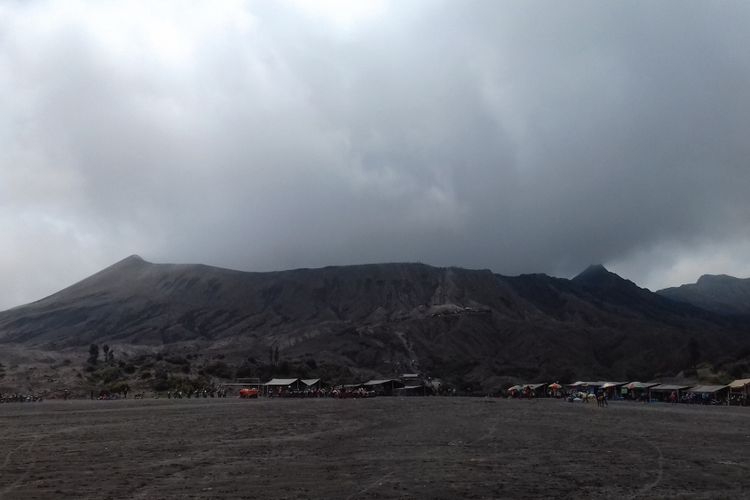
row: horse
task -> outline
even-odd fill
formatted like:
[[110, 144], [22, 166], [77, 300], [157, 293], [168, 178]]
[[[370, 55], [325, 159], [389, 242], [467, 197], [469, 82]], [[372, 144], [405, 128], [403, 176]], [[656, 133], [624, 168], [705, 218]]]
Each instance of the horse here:
[[577, 392], [577, 397], [581, 399], [583, 403], [588, 403], [590, 399], [594, 398], [595, 396], [594, 395], [587, 392]]

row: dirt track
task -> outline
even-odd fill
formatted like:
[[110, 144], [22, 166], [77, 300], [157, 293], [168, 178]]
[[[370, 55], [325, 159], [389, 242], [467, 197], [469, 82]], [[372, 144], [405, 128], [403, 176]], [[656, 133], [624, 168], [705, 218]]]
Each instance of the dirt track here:
[[445, 498], [750, 498], [750, 408], [649, 405], [614, 403], [607, 409], [558, 401], [517, 401], [452, 398], [378, 398], [370, 400], [216, 400], [76, 401], [0, 405], [0, 498]]

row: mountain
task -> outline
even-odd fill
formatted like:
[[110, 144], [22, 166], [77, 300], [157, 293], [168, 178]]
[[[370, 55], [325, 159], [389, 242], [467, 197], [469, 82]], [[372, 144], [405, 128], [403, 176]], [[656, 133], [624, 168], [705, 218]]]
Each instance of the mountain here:
[[434, 267], [422, 264], [378, 264], [260, 273], [243, 272], [201, 265], [153, 264], [133, 255], [72, 286], [39, 301], [0, 313], [0, 355], [4, 346], [60, 353], [85, 351], [90, 343], [106, 343], [126, 352], [134, 347], [155, 352], [180, 352], [223, 357], [228, 364], [259, 363], [277, 348], [283, 360], [315, 366], [334, 366], [364, 374], [390, 375], [418, 370], [433, 376], [491, 386], [503, 377], [543, 380], [577, 378], [647, 379], [655, 373], [674, 373], [694, 363], [696, 349], [701, 360], [715, 361], [747, 349], [750, 344], [746, 323], [655, 294], [596, 265], [569, 281], [540, 274], [506, 277], [484, 270]]
[[733, 314], [750, 315], [750, 278], [742, 279], [726, 275], [702, 275], [695, 284], [686, 284], [678, 287], [666, 288], [656, 293], [673, 300], [692, 304], [704, 309], [724, 314]]

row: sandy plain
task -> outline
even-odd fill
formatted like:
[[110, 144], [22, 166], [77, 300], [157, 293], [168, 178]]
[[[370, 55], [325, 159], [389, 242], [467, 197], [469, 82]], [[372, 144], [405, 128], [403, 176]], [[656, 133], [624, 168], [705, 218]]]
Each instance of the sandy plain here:
[[0, 499], [61, 498], [320, 498], [343, 499], [366, 498], [732, 498], [750, 498], [750, 408], [626, 403], [610, 403], [609, 407], [552, 400], [523, 401], [474, 398], [378, 398], [359, 400], [305, 399], [214, 399], [90, 401], [55, 401], [0, 405]]

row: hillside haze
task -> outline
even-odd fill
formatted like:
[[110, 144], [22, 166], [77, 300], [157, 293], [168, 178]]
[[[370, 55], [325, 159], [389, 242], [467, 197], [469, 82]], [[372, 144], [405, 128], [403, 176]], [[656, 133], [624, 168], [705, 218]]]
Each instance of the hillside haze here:
[[710, 361], [748, 349], [746, 323], [652, 293], [599, 266], [592, 266], [571, 281], [539, 274], [505, 277], [488, 271], [433, 267], [421, 264], [380, 264], [260, 273], [241, 272], [202, 265], [153, 264], [133, 255], [72, 286], [39, 301], [0, 313], [0, 343], [56, 352], [83, 351], [90, 343], [224, 354], [228, 360], [263, 357], [276, 346], [285, 360], [311, 360], [385, 376], [413, 370], [437, 377], [474, 381], [488, 386], [503, 377], [547, 380], [573, 377], [648, 378], [655, 374], [672, 374], [694, 363], [688, 345], [698, 345], [700, 358]]

